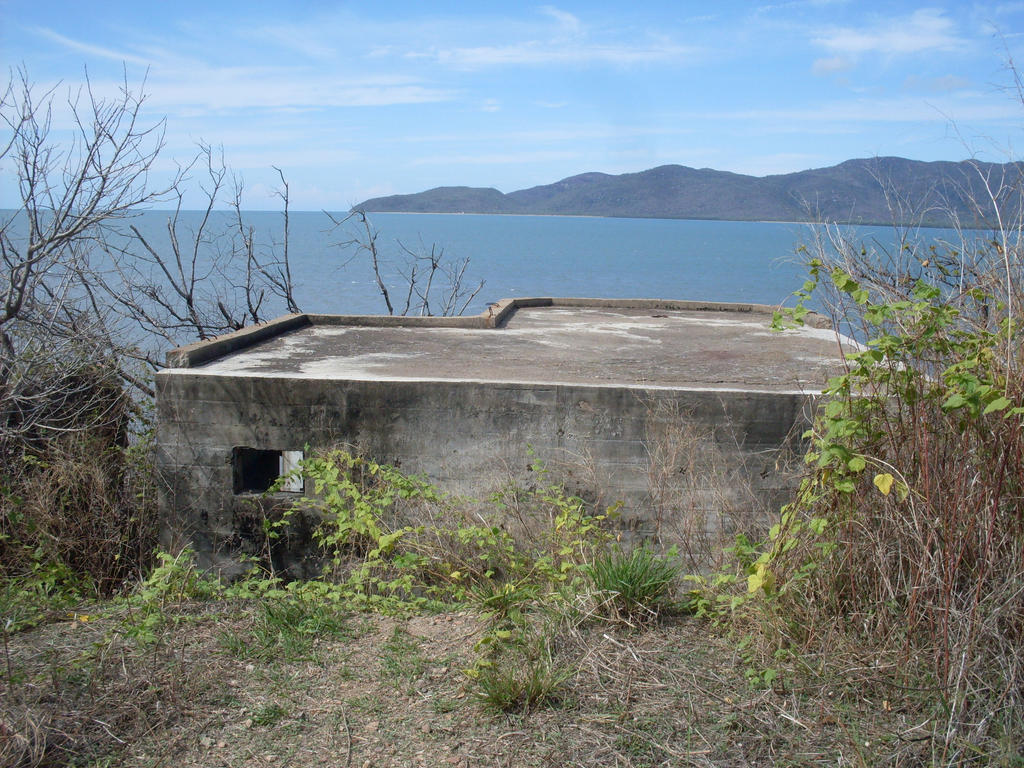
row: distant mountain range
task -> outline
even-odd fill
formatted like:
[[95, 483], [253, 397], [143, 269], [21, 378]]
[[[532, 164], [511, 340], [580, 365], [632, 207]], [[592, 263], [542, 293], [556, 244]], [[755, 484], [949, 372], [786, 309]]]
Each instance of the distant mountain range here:
[[784, 221], [831, 221], [845, 223], [916, 223], [945, 226], [957, 220], [967, 227], [991, 226], [993, 207], [983, 176], [993, 192], [1000, 190], [1000, 201], [1012, 205], [1019, 203], [1024, 163], [924, 162], [894, 157], [849, 160], [832, 167], [759, 177], [671, 164], [636, 173], [613, 175], [594, 172], [573, 176], [554, 183], [504, 194], [493, 188], [441, 187], [414, 194], [371, 198], [352, 208], [368, 212], [411, 212], [575, 215], [617, 217]]

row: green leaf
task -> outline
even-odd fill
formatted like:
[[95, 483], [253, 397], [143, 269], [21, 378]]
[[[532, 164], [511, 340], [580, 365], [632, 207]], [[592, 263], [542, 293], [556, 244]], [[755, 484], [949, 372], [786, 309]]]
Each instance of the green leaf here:
[[866, 463], [865, 459], [859, 456], [855, 456], [848, 461], [847, 464], [848, 469], [853, 472], [861, 472], [866, 467]]
[[849, 479], [842, 479], [835, 482], [835, 489], [843, 493], [853, 493], [856, 487], [854, 482]]
[[834, 283], [839, 290], [847, 293], [851, 293], [859, 289], [859, 284], [848, 274], [839, 270], [835, 270], [832, 274], [832, 278]]
[[941, 406], [943, 410], [952, 410], [960, 408], [966, 405], [968, 401], [961, 393], [955, 393], [945, 400]]
[[836, 399], [828, 402], [825, 409], [825, 414], [826, 418], [837, 418], [845, 411], [845, 403]]
[[942, 294], [939, 288], [919, 279], [915, 284], [912, 293], [914, 298], [926, 300], [937, 298]]
[[886, 316], [885, 307], [881, 306], [879, 307], [874, 307], [870, 308], [865, 311], [865, 317], [872, 325], [881, 325]]
[[1013, 404], [1008, 398], [1001, 396], [991, 401], [982, 413], [987, 414], [997, 411], [1004, 410]]

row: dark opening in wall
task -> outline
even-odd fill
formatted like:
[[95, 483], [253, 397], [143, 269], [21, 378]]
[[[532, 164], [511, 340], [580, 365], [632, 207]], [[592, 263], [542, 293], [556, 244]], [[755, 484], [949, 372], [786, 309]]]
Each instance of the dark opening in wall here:
[[[249, 493], [262, 493], [268, 490], [280, 476], [284, 475], [297, 467], [303, 456], [301, 451], [286, 451], [271, 449], [259, 449], [244, 447], [234, 447], [232, 451], [233, 483], [234, 494]], [[303, 489], [301, 476], [288, 479], [280, 490], [286, 492], [294, 492], [301, 493]]]

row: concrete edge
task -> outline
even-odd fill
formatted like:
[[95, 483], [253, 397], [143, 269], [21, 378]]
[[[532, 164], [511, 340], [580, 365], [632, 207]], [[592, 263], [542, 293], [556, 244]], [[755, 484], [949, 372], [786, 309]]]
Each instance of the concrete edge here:
[[[739, 394], [796, 397], [808, 399], [820, 398], [824, 390], [817, 388], [770, 389], [756, 386], [707, 386], [680, 384], [654, 384], [647, 382], [629, 383], [621, 382], [601, 383], [555, 380], [509, 379], [499, 380], [468, 377], [456, 378], [383, 376], [379, 377], [357, 376], [334, 379], [327, 379], [311, 375], [286, 373], [275, 378], [276, 381], [328, 382], [333, 386], [346, 386], [370, 384], [388, 384], [417, 386], [425, 384], [459, 387], [498, 386], [506, 388], [527, 389], [544, 388], [604, 391], [616, 390], [628, 393], [699, 393], [711, 395], [734, 395]], [[210, 373], [200, 367], [193, 370], [161, 370], [156, 373], [156, 377], [165, 381], [187, 376], [195, 380], [228, 376], [236, 380], [266, 380], [266, 375], [250, 372]]]
[[200, 365], [231, 353], [250, 347], [261, 341], [305, 327], [311, 324], [309, 316], [304, 314], [289, 314], [264, 323], [247, 327], [215, 338], [197, 342], [169, 351], [164, 359], [168, 368], [186, 368]]
[[[499, 327], [519, 308], [546, 307], [581, 307], [688, 311], [736, 312], [774, 315], [778, 307], [766, 304], [685, 300], [649, 299], [622, 299], [567, 297], [525, 297], [512, 299], [503, 299], [491, 305], [486, 315], [493, 313], [493, 324], [489, 327]], [[828, 328], [832, 325], [827, 317], [813, 311], [804, 316], [804, 323], [815, 328]]]
[[[496, 329], [502, 327], [517, 309], [541, 307], [579, 307], [689, 311], [733, 312], [772, 315], [777, 307], [761, 304], [682, 300], [582, 298], [576, 297], [523, 297], [500, 299], [478, 315], [449, 317], [427, 316], [363, 315], [343, 315], [308, 313], [287, 315], [211, 339], [197, 342], [168, 351], [165, 362], [168, 368], [185, 368], [194, 367], [247, 348], [267, 339], [310, 326], [405, 327], [434, 328]], [[804, 319], [805, 324], [818, 329], [832, 326], [828, 319], [811, 311]]]
[[315, 314], [307, 315], [312, 325], [325, 326], [390, 327], [443, 328], [488, 328], [493, 327], [486, 312], [478, 315], [447, 317], [435, 316], [345, 315]]

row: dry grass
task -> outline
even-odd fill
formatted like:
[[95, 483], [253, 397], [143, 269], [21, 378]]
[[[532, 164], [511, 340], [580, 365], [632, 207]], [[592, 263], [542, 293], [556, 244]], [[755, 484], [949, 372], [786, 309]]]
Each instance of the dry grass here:
[[771, 563], [781, 584], [793, 578], [782, 598], [759, 615], [760, 629], [770, 642], [806, 656], [817, 653], [833, 668], [847, 669], [877, 690], [914, 690], [933, 702], [926, 726], [935, 731], [937, 748], [931, 757], [937, 764], [1021, 764], [1024, 733], [1024, 418], [1012, 408], [1024, 405], [1024, 349], [1018, 312], [1024, 295], [1024, 227], [994, 239], [973, 235], [959, 243], [925, 248], [909, 238], [895, 253], [866, 252], [836, 232], [815, 251], [826, 276], [823, 291], [838, 327], [851, 331], [877, 351], [852, 362], [846, 384], [836, 387], [829, 407], [816, 422], [808, 491], [793, 506], [803, 522], [827, 521], [827, 537], [797, 534]]
[[689, 573], [706, 572], [722, 566], [726, 549], [740, 533], [752, 540], [759, 540], [765, 536], [775, 512], [771, 492], [755, 489], [754, 478], [770, 476], [782, 486], [796, 487], [795, 455], [790, 444], [757, 457], [743, 447], [738, 431], [728, 418], [716, 427], [701, 426], [674, 401], [659, 400], [648, 403], [644, 442], [647, 450], [647, 497], [645, 508], [650, 510], [653, 539], [661, 549], [676, 546]]
[[400, 619], [371, 615], [347, 615], [343, 631], [313, 635], [302, 651], [247, 655], [238, 646], [257, 642], [261, 628], [254, 604], [224, 602], [169, 607], [158, 645], [138, 647], [116, 633], [124, 617], [63, 621], [12, 637], [0, 713], [0, 764], [32, 766], [365, 766], [595, 766], [918, 765], [928, 762], [933, 737], [911, 697], [861, 684], [857, 673], [799, 684], [784, 674], [771, 689], [750, 689], [742, 656], [731, 641], [710, 632], [705, 623], [687, 617], [633, 631], [590, 620], [562, 628], [555, 646], [558, 660], [573, 670], [556, 704], [521, 715], [493, 714], [478, 702], [464, 673], [485, 624], [477, 615], [466, 611]]
[[[113, 436], [106, 430], [82, 430], [54, 436], [41, 448], [3, 446], [8, 450], [0, 452], [4, 462], [0, 469], [0, 578], [6, 580], [51, 571], [54, 580], [66, 587], [82, 587], [95, 594], [108, 595], [129, 580], [138, 578], [152, 565], [158, 526], [155, 479], [148, 462], [148, 446], [141, 442], [129, 448], [127, 435]], [[130, 420], [130, 413], [124, 413], [121, 420]]]

